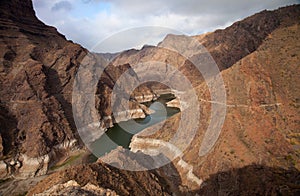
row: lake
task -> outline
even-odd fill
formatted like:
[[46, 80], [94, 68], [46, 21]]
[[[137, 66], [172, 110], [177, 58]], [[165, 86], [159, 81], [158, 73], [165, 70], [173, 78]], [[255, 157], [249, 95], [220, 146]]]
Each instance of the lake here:
[[94, 154], [98, 157], [110, 152], [111, 150], [116, 149], [119, 145], [129, 150], [129, 145], [134, 134], [136, 134], [140, 132], [146, 128], [158, 123], [172, 116], [181, 111], [177, 108], [169, 107], [166, 106], [166, 103], [176, 98], [173, 94], [165, 94], [160, 96], [157, 100], [151, 102], [143, 103], [145, 105], [155, 112], [154, 113], [146, 116], [146, 118], [142, 119], [138, 119], [125, 121], [114, 124], [114, 126], [106, 131], [99, 139], [92, 143], [91, 148]]

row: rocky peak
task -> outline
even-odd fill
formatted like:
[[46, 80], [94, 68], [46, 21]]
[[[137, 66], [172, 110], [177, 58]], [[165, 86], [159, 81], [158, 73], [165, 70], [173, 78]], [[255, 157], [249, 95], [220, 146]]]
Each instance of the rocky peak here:
[[37, 19], [35, 12], [33, 8], [32, 1], [30, 0], [21, 0], [23, 1], [15, 0], [1, 0], [0, 5], [0, 11], [1, 19], [5, 18], [15, 20], [23, 21], [28, 20], [32, 20]]

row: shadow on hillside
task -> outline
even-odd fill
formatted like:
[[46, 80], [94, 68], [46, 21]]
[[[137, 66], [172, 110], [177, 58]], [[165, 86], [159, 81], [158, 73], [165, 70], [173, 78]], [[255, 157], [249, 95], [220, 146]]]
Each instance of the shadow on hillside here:
[[9, 111], [5, 105], [0, 102], [0, 134], [1, 140], [0, 145], [2, 145], [2, 148], [0, 152], [0, 159], [5, 158], [2, 156], [12, 156], [16, 153], [15, 151], [18, 144], [19, 140], [24, 139], [21, 135], [20, 138], [17, 138], [18, 134], [17, 124], [17, 120], [15, 118]]
[[63, 109], [65, 116], [67, 120], [70, 125], [71, 130], [72, 128], [73, 133], [77, 133], [75, 123], [73, 117], [72, 105], [71, 104], [68, 100], [66, 100], [63, 94], [63, 86], [60, 80], [60, 77], [58, 73], [55, 69], [51, 68], [44, 68], [44, 72], [46, 72], [47, 78], [47, 83], [48, 85], [46, 89], [48, 93], [56, 98], [61, 105]]
[[288, 169], [288, 170], [280, 168], [275, 168], [259, 165], [251, 165], [238, 169], [233, 169], [229, 171], [221, 172], [211, 175], [208, 180], [203, 183], [200, 189], [194, 192], [191, 192], [191, 195], [246, 195], [300, 195], [300, 173], [298, 169], [292, 168]]
[[[179, 187], [182, 183], [180, 175], [175, 167], [171, 161], [167, 157], [162, 154], [159, 154], [155, 156], [150, 156], [143, 153], [139, 151], [137, 152], [132, 152], [121, 148], [117, 148], [108, 155], [103, 156], [98, 160], [98, 164], [101, 162], [111, 169], [118, 173], [127, 173], [133, 176], [141, 174], [147, 175], [151, 175], [152, 180], [149, 181], [147, 177], [145, 178], [141, 177], [141, 179], [128, 187], [137, 185], [134, 184], [138, 184], [138, 187], [145, 187], [149, 186], [144, 184], [148, 181], [158, 182], [159, 186], [162, 187], [163, 191], [172, 194], [181, 195]], [[122, 192], [118, 192], [119, 189], [108, 184], [106, 188], [110, 188], [122, 195]], [[142, 194], [149, 194], [147, 191]], [[125, 170], [119, 168], [127, 168]]]

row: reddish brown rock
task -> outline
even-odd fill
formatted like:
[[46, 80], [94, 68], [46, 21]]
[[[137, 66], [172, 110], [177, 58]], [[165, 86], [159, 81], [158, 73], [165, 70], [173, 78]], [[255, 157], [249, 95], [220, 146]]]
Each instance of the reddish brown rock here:
[[[293, 21], [284, 22], [263, 40], [262, 44], [253, 52], [222, 72], [222, 76], [226, 85], [227, 101], [225, 106], [227, 110], [226, 118], [219, 137], [213, 149], [203, 157], [199, 155], [200, 146], [210, 121], [211, 108], [212, 104], [224, 104], [212, 102], [207, 84], [203, 83], [196, 88], [199, 96], [201, 118], [198, 130], [190, 146], [186, 150], [182, 159], [192, 166], [194, 175], [203, 180], [203, 188], [199, 187], [195, 189], [193, 182], [188, 182], [188, 186], [196, 192], [207, 195], [216, 194], [231, 194], [235, 195], [252, 193], [259, 194], [283, 193], [294, 194], [298, 193], [299, 183], [299, 143], [299, 99], [300, 94], [299, 87], [299, 47], [299, 21], [295, 19], [289, 19]], [[180, 115], [175, 115], [153, 134], [149, 136], [135, 136], [141, 139], [132, 141], [131, 146], [136, 150], [147, 152], [147, 145], [143, 144], [154, 139], [160, 139], [167, 142], [177, 131], [180, 120]], [[299, 11], [299, 6], [285, 8], [293, 13]], [[255, 175], [261, 176], [266, 184], [261, 186]], [[184, 170], [177, 167], [180, 174], [184, 174]], [[178, 165], [177, 159], [173, 165]], [[282, 12], [284, 9], [275, 12]]]
[[[54, 27], [47, 26], [40, 21], [36, 17], [30, 0], [23, 1], [15, 0], [10, 1], [6, 0], [0, 2], [0, 37], [1, 41], [0, 48], [0, 104], [1, 109], [0, 114], [0, 131], [2, 139], [1, 143], [3, 147], [1, 151], [5, 157], [1, 156], [9, 161], [11, 158], [17, 160], [19, 156], [28, 156], [28, 160], [39, 158], [46, 156], [63, 143], [71, 143], [77, 147], [82, 145], [74, 140], [80, 141], [73, 118], [72, 107], [72, 94], [74, 77], [83, 59], [87, 55], [87, 50], [78, 45], [66, 40]], [[99, 112], [96, 120], [102, 120], [107, 116], [111, 116], [111, 107], [108, 100], [115, 81], [123, 72], [131, 67], [124, 65], [125, 66], [107, 68], [102, 77], [102, 81], [99, 85], [99, 90], [96, 96], [98, 99], [96, 106]], [[139, 109], [140, 107], [137, 102], [131, 102], [132, 109]], [[97, 56], [91, 55], [91, 62], [97, 62]], [[103, 128], [107, 126], [112, 126], [112, 121], [109, 121]], [[89, 77], [83, 81], [89, 85]], [[67, 148], [72, 148], [75, 146], [64, 146]], [[145, 115], [142, 109], [140, 115]], [[49, 157], [50, 162], [54, 160]]]
[[36, 194], [41, 193], [54, 186], [58, 184], [64, 184], [70, 180], [74, 180], [82, 187], [86, 186], [89, 183], [103, 188], [112, 190], [119, 195], [171, 195], [170, 190], [166, 187], [164, 187], [165, 183], [163, 179], [159, 178], [155, 172], [134, 172], [119, 170], [111, 166], [99, 162], [94, 164], [78, 166], [78, 167], [68, 169], [64, 171], [56, 173], [43, 180], [39, 183], [32, 189], [28, 193], [28, 195], [32, 195]]

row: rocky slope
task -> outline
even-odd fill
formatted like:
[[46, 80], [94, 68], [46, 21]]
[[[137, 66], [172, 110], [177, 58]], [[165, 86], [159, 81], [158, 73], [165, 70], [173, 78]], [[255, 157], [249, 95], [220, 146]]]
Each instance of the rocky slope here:
[[[0, 152], [1, 178], [13, 175], [21, 177], [30, 177], [46, 173], [49, 165], [59, 159], [58, 154], [81, 146], [72, 113], [72, 97], [73, 81], [82, 60], [86, 57], [91, 64], [96, 64], [103, 60], [92, 54], [87, 57], [88, 51], [80, 46], [69, 41], [54, 28], [44, 24], [36, 17], [30, 0], [5, 0], [0, 2], [0, 41], [0, 90]], [[129, 68], [129, 64], [117, 67], [109, 66], [103, 74], [96, 93], [96, 120], [102, 122], [102, 129], [112, 126], [113, 120], [109, 103], [109, 97], [116, 78]], [[132, 111], [121, 118], [140, 117], [145, 116], [145, 111], [134, 99], [131, 103]], [[145, 87], [140, 90], [151, 94], [150, 90]], [[89, 78], [83, 78], [84, 83], [89, 84]]]
[[[25, 167], [17, 168], [24, 165], [30, 165], [22, 173], [26, 176], [32, 176], [40, 170], [46, 169], [50, 151], [56, 146], [63, 143], [72, 143], [74, 137], [71, 119], [67, 115], [69, 106], [65, 96], [71, 87], [69, 83], [72, 74], [75, 70], [74, 64], [78, 64], [77, 58], [84, 55], [84, 50], [79, 46], [65, 40], [64, 36], [58, 33], [55, 28], [46, 26], [37, 19], [33, 10], [31, 1], [1, 1], [1, 48], [1, 84], [1, 108], [6, 111], [1, 120], [1, 135], [4, 139], [2, 144], [3, 148], [2, 164], [5, 164], [13, 170], [23, 169]], [[7, 163], [11, 161], [18, 162], [19, 167]], [[5, 122], [11, 122], [10, 125]]]
[[[203, 83], [196, 87], [201, 105], [201, 116], [199, 128], [190, 146], [180, 159], [174, 159], [174, 164], [180, 174], [188, 173], [181, 163], [183, 159], [192, 169], [195, 176], [202, 180], [202, 188], [196, 188], [195, 183], [186, 177], [186, 184], [196, 192], [209, 194], [231, 194], [236, 195], [240, 193], [247, 194], [251, 192], [252, 188], [246, 188], [241, 184], [252, 184], [256, 194], [295, 194], [299, 192], [299, 160], [300, 156], [299, 119], [299, 66], [300, 59], [299, 30], [300, 11], [299, 6], [292, 6], [268, 13], [265, 18], [272, 18], [281, 15], [278, 19], [280, 21], [276, 28], [263, 39], [257, 49], [235, 63], [229, 68], [221, 72], [226, 86], [227, 103], [219, 103], [211, 100], [207, 84]], [[169, 141], [176, 132], [181, 118], [179, 114], [170, 119], [159, 130], [154, 127], [148, 130], [155, 133], [146, 137], [141, 133], [133, 138], [131, 145], [133, 151], [141, 150], [146, 154], [150, 148], [152, 154], [158, 140], [162, 140], [160, 145], [164, 145], [164, 141]], [[211, 106], [222, 105], [227, 108], [226, 119], [220, 136], [212, 151], [204, 156], [199, 155], [200, 146], [210, 121]], [[207, 35], [203, 40], [211, 38], [215, 36], [227, 32], [238, 25], [243, 26], [260, 14], [257, 14], [226, 29]], [[265, 184], [261, 187], [255, 175], [261, 176]], [[252, 21], [253, 25], [263, 21], [256, 22]]]
[[[65, 192], [68, 193], [79, 193], [77, 189], [84, 191], [93, 191], [112, 192], [112, 194], [125, 195], [170, 195], [172, 194], [164, 179], [159, 177], [156, 171], [150, 172], [149, 171], [143, 172], [133, 172], [122, 170], [117, 169], [113, 167], [100, 162], [98, 162], [93, 164], [74, 167], [58, 173], [56, 173], [43, 180], [39, 183], [32, 189], [27, 193], [30, 195], [41, 194], [41, 195], [58, 192], [59, 193]], [[73, 185], [70, 185], [71, 181]]]

